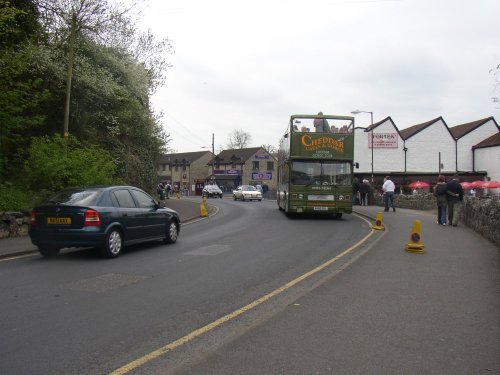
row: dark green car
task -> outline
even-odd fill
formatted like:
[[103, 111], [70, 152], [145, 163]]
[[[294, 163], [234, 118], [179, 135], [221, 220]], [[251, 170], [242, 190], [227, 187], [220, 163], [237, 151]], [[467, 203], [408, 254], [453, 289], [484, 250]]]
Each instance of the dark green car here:
[[97, 247], [105, 257], [112, 258], [120, 255], [124, 246], [145, 241], [162, 240], [166, 243], [176, 243], [180, 229], [180, 218], [176, 211], [164, 207], [143, 190], [132, 186], [97, 186], [66, 189], [58, 192], [32, 210], [29, 233], [32, 243], [37, 246], [41, 254], [46, 257], [52, 257], [57, 255], [61, 248], [74, 247]]

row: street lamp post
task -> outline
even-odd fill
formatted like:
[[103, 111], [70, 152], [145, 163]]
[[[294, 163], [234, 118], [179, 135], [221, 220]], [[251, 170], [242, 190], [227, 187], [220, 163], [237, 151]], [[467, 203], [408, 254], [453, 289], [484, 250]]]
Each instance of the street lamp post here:
[[[215, 161], [214, 144], [214, 133], [212, 133], [212, 162], [211, 179], [211, 183], [213, 184], [215, 180], [215, 175], [214, 171], [215, 165]], [[200, 148], [208, 148], [207, 146], [203, 146]]]
[[211, 176], [212, 184], [214, 184], [215, 178], [214, 167], [215, 169], [215, 162], [214, 145], [214, 133], [212, 133], [212, 174]]
[[351, 112], [351, 114], [356, 115], [362, 113], [369, 113], [371, 116], [371, 130], [370, 128], [371, 136], [371, 179], [372, 185], [374, 182], [374, 146], [373, 121], [373, 113], [374, 112], [370, 111], [355, 110]]

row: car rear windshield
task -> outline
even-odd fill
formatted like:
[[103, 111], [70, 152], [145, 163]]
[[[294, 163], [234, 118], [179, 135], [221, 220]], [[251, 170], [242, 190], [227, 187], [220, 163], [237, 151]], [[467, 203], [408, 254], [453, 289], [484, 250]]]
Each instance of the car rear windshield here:
[[89, 206], [95, 205], [96, 200], [101, 193], [101, 190], [64, 190], [57, 193], [46, 201], [45, 203], [54, 204], [68, 205]]

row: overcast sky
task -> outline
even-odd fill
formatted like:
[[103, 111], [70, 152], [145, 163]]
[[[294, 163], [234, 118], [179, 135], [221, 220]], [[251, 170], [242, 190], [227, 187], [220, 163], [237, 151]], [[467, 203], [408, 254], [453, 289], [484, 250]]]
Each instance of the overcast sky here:
[[[500, 106], [491, 99], [500, 95], [494, 92], [495, 76], [489, 71], [500, 63], [500, 0], [260, 0], [247, 1], [229, 0], [149, 0], [143, 8], [143, 21], [158, 38], [169, 37], [176, 52], [168, 58], [173, 67], [168, 70], [166, 83], [153, 97], [154, 109], [164, 113], [163, 123], [172, 140], [169, 146], [177, 152], [201, 151], [203, 146], [211, 147], [214, 132], [216, 151], [228, 144], [228, 136], [234, 129], [242, 129], [252, 136], [251, 147], [266, 144], [277, 146], [291, 114], [314, 114], [321, 110], [325, 114], [348, 115], [355, 109], [373, 112], [375, 122], [391, 116], [399, 130], [442, 116], [449, 127], [492, 116], [500, 123]], [[356, 115], [356, 126], [369, 126], [370, 114]]]

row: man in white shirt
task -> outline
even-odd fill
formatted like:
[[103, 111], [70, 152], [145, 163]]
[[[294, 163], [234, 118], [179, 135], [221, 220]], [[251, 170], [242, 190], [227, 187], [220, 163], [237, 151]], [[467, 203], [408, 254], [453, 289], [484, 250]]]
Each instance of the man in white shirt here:
[[389, 211], [389, 200], [391, 206], [393, 210], [394, 213], [395, 211], [394, 196], [395, 184], [391, 181], [389, 176], [384, 177], [384, 183], [382, 187], [383, 193], [383, 199], [385, 208], [384, 210], [385, 212]]

